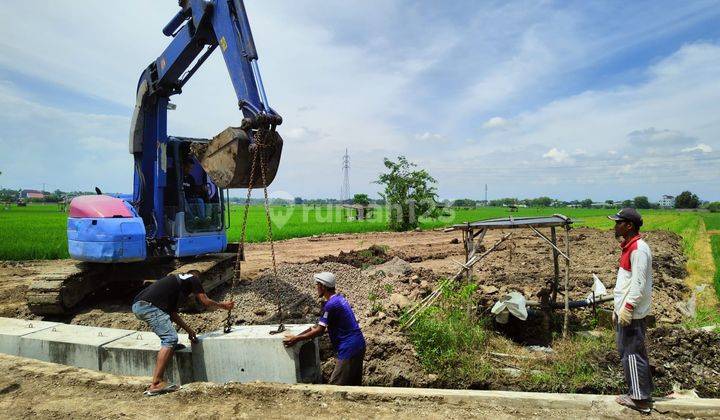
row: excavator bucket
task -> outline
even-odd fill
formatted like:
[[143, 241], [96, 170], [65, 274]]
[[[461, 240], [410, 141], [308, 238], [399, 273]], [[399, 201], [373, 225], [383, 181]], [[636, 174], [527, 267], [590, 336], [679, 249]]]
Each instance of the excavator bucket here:
[[[234, 188], [247, 188], [250, 184], [252, 161], [256, 144], [252, 143], [246, 131], [236, 127], [229, 127], [216, 136], [208, 143], [196, 143], [191, 146], [191, 150], [213, 182], [221, 189]], [[278, 170], [283, 143], [282, 137], [275, 131], [269, 131], [265, 140], [266, 145], [258, 156], [252, 183], [253, 188], [263, 188], [261, 164], [265, 166], [265, 177], [267, 185], [271, 184]]]

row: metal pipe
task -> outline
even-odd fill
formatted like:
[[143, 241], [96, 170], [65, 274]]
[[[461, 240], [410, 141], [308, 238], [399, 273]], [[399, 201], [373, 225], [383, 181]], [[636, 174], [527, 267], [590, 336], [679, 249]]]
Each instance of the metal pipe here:
[[190, 17], [190, 9], [186, 9], [178, 12], [166, 25], [162, 30], [163, 34], [170, 37], [174, 36], [175, 32], [184, 22], [186, 20]]
[[[592, 305], [593, 303], [586, 300], [581, 300], [577, 301], [569, 301], [569, 308], [571, 309], [584, 307]], [[595, 301], [595, 304], [601, 304], [615, 300], [613, 296], [605, 296], [607, 297], [600, 298]], [[526, 304], [527, 307], [542, 307], [542, 303], [537, 301], [527, 301]], [[552, 309], [564, 308], [564, 302], [562, 303], [553, 303], [551, 306]]]

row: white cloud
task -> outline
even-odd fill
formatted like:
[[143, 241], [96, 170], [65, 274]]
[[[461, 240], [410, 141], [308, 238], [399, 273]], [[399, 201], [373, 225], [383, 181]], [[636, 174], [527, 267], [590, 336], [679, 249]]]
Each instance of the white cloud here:
[[570, 156], [566, 151], [557, 149], [558, 148], [553, 148], [541, 156], [544, 158], [549, 159], [555, 162], [560, 163], [565, 163], [571, 161]]
[[[593, 192], [610, 195], [620, 184], [625, 189], [649, 196], [671, 193], [677, 188], [690, 189], [707, 198], [720, 197], [720, 128], [720, 61], [720, 44], [689, 44], [649, 68], [646, 79], [640, 83], [585, 92], [552, 101], [536, 109], [507, 117], [514, 123], [505, 130], [491, 130], [481, 133], [474, 143], [434, 156], [431, 169], [442, 185], [465, 185], [469, 182], [487, 182], [502, 185], [504, 189], [521, 191], [518, 195], [527, 195], [528, 185], [534, 185], [533, 190], [570, 198], [588, 194], [584, 184], [594, 182]], [[709, 152], [677, 154], [683, 148], [696, 148], [700, 144], [710, 147]], [[554, 190], [546, 180], [558, 175], [567, 181]], [[454, 195], [462, 195], [462, 191], [451, 191]], [[672, 71], [665, 71], [666, 66], [672, 67]]]
[[446, 138], [440, 134], [428, 132], [423, 132], [425, 133], [419, 133], [415, 135], [415, 139], [418, 140], [424, 141], [443, 142], [447, 139]]
[[710, 153], [713, 151], [712, 147], [706, 144], [702, 143], [701, 143], [696, 146], [682, 149], [682, 152], [693, 152]]
[[108, 115], [72, 112], [18, 97], [16, 88], [4, 83], [0, 87], [0, 114], [4, 120], [3, 136], [0, 140], [0, 165], [3, 169], [4, 184], [19, 188], [35, 188], [44, 183], [51, 189], [91, 191], [94, 186], [99, 186], [106, 192], [130, 192], [132, 188], [132, 157], [127, 150], [129, 118]]
[[501, 117], [496, 116], [489, 119], [484, 123], [483, 123], [482, 127], [488, 129], [493, 129], [506, 127], [509, 123], [509, 121]]

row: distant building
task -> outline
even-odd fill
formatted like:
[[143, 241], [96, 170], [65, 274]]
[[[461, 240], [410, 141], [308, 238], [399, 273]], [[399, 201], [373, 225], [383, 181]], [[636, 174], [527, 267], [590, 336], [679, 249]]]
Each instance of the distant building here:
[[41, 191], [35, 190], [22, 190], [20, 194], [21, 198], [31, 199], [32, 198], [40, 199], [44, 199], [45, 195]]
[[675, 197], [670, 195], [663, 195], [661, 199], [660, 199], [658, 203], [661, 208], [674, 208], [675, 202]]

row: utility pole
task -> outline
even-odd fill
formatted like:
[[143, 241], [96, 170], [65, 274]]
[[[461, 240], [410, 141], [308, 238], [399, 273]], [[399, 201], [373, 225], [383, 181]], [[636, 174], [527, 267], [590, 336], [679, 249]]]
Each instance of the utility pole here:
[[345, 201], [350, 199], [350, 195], [349, 172], [349, 156], [347, 148], [343, 158], [343, 164], [342, 168], [343, 172], [343, 180], [341, 188], [340, 199], [341, 201]]
[[486, 183], [485, 185], [485, 204], [487, 207], [488, 203], [488, 187]]

